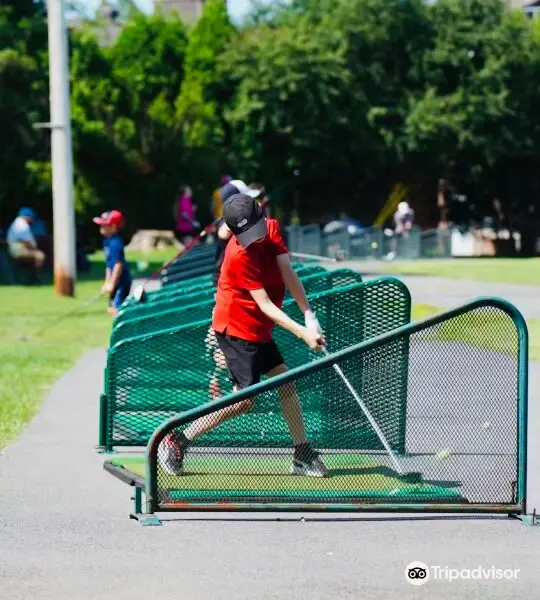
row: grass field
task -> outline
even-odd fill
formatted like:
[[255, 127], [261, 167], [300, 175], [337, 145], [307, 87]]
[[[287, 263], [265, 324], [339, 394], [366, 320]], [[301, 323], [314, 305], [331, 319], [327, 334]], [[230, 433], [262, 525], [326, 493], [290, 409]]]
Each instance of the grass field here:
[[499, 259], [483, 258], [485, 259], [426, 260], [385, 262], [381, 261], [376, 263], [377, 272], [401, 275], [416, 275], [435, 276], [447, 278], [502, 283], [540, 285], [540, 258], [524, 259]]
[[[39, 409], [44, 396], [54, 381], [70, 368], [89, 349], [107, 346], [112, 319], [106, 312], [106, 300], [102, 299], [55, 325], [38, 337], [25, 342], [17, 340], [22, 335], [31, 337], [33, 333], [79, 305], [99, 292], [104, 272], [102, 253], [97, 253], [91, 257], [92, 271], [83, 275], [77, 285], [77, 299], [57, 298], [50, 285], [33, 287], [21, 286], [0, 286], [0, 449], [12, 440]], [[148, 255], [141, 253], [127, 254], [135, 276], [149, 274], [175, 253], [173, 249]], [[141, 272], [136, 266], [141, 260], [148, 263]]]

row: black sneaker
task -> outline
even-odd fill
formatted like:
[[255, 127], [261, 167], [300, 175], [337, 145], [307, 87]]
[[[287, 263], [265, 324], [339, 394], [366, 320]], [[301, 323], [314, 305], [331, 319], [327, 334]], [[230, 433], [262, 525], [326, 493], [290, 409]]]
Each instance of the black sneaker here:
[[316, 451], [313, 450], [309, 444], [303, 444], [295, 447], [293, 462], [291, 469], [291, 474], [312, 477], [324, 477], [328, 476], [328, 472], [319, 455]]

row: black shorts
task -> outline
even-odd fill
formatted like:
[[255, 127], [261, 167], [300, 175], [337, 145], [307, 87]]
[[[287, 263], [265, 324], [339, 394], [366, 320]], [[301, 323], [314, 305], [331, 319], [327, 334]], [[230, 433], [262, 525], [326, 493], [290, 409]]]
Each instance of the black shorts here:
[[274, 341], [262, 343], [251, 342], [221, 333], [215, 332], [219, 346], [225, 357], [230, 375], [233, 383], [239, 390], [258, 383], [261, 377], [284, 363], [283, 357]]

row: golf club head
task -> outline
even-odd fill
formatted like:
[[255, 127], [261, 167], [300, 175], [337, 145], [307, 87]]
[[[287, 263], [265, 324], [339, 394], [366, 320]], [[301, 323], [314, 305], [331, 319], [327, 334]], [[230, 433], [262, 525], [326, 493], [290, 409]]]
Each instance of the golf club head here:
[[144, 287], [144, 285], [138, 285], [140, 286], [136, 286], [133, 292], [133, 297], [137, 303], [144, 303], [146, 299], [146, 293]]
[[423, 480], [422, 473], [418, 472], [409, 472], [399, 476], [399, 478], [404, 482], [410, 484], [419, 484], [423, 482]]

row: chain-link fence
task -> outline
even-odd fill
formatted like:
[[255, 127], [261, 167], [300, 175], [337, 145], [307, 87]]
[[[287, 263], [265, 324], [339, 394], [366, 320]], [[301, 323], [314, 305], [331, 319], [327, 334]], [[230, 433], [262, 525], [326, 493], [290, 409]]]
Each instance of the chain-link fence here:
[[[123, 340], [109, 350], [105, 379], [105, 393], [102, 397], [100, 428], [100, 444], [110, 450], [114, 446], [133, 446], [145, 444], [156, 427], [174, 414], [194, 408], [231, 390], [231, 385], [210, 327], [210, 318], [200, 322]], [[342, 349], [400, 326], [410, 320], [410, 296], [406, 286], [392, 277], [309, 294], [310, 304], [320, 320], [332, 348]], [[229, 422], [206, 439], [206, 443], [232, 443], [237, 439], [248, 445], [286, 443], [288, 435], [279, 414], [263, 403], [246, 419], [253, 424], [246, 428], [240, 421]], [[330, 413], [322, 401], [315, 380], [314, 388], [306, 393], [311, 399], [306, 405], [306, 413], [312, 432], [316, 432], [316, 442], [323, 447], [340, 444], [333, 432], [335, 423], [339, 422], [341, 428], [355, 426], [356, 420], [338, 407]], [[406, 369], [403, 376], [394, 380], [392, 395], [385, 400], [388, 406], [393, 406], [393, 433], [391, 443], [396, 450], [403, 451], [404, 420], [403, 415], [406, 390]], [[275, 337], [289, 366], [295, 367], [313, 361], [316, 357], [304, 344], [278, 328]], [[294, 300], [286, 300], [284, 310], [293, 319], [301, 322], [302, 316]], [[403, 342], [400, 350], [403, 362], [407, 361], [407, 343]], [[367, 438], [358, 443], [369, 444]]]
[[290, 252], [294, 252], [326, 256], [332, 258], [345, 255], [353, 259], [364, 260], [435, 258], [451, 257], [450, 235], [448, 231], [436, 229], [421, 231], [419, 227], [414, 226], [411, 231], [404, 235], [397, 235], [389, 229], [385, 230], [381, 228], [367, 228], [360, 232], [349, 233], [347, 227], [331, 233], [324, 233], [318, 225], [291, 226], [286, 229]]
[[[527, 332], [524, 319], [512, 305], [497, 299], [482, 299], [420, 323], [406, 325], [379, 337], [341, 350], [334, 334], [329, 337], [330, 356], [310, 362], [305, 355], [298, 362], [302, 367], [173, 418], [156, 431], [148, 445], [146, 486], [147, 512], [197, 509], [384, 510], [524, 513], [526, 488]], [[328, 477], [294, 476], [291, 430], [298, 432], [298, 401], [302, 407], [307, 437], [321, 453]], [[164, 372], [171, 364], [169, 350], [163, 340], [143, 362], [129, 361], [133, 368]], [[352, 291], [333, 294], [350, 306], [359, 302], [366, 307], [366, 283]], [[185, 431], [192, 442], [188, 449], [169, 461], [171, 445], [175, 446], [179, 431]], [[349, 316], [338, 336], [358, 327], [359, 313], [344, 312], [340, 306], [336, 313]], [[118, 459], [117, 468], [143, 472], [145, 460], [131, 467]], [[238, 411], [252, 410], [212, 428], [233, 409]], [[383, 450], [382, 437], [402, 455], [395, 455]], [[294, 363], [295, 350], [284, 346], [288, 362]], [[117, 363], [120, 377], [128, 377], [124, 367]], [[323, 319], [329, 314], [320, 306]], [[152, 407], [158, 398], [152, 394]]]

